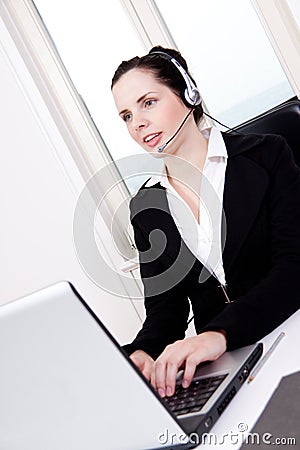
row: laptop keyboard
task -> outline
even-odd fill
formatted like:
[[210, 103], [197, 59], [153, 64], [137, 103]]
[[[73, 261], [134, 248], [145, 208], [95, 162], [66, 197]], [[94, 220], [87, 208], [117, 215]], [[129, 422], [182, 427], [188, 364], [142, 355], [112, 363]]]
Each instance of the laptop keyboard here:
[[228, 375], [224, 374], [225, 375], [213, 376], [203, 378], [193, 381], [188, 388], [183, 388], [181, 384], [176, 387], [174, 395], [170, 397], [164, 397], [164, 399], [171, 410], [177, 416], [185, 414], [197, 412], [201, 410], [205, 404], [225, 378]]

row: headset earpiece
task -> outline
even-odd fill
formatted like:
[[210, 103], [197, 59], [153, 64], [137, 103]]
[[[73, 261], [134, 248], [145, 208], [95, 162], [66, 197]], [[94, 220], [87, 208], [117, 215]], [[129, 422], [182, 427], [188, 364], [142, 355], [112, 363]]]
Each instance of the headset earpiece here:
[[186, 106], [191, 107], [195, 107], [199, 105], [202, 101], [202, 99], [198, 89], [195, 83], [194, 83], [189, 75], [179, 62], [174, 58], [168, 54], [164, 52], [158, 51], [154, 51], [149, 54], [158, 54], [173, 63], [174, 65], [181, 74], [185, 82], [186, 87], [183, 93], [182, 100]]
[[202, 100], [199, 92], [197, 88], [191, 88], [190, 90], [186, 89], [185, 88], [184, 95], [185, 99], [188, 104], [187, 106], [192, 106], [194, 107], [200, 105], [200, 104]]

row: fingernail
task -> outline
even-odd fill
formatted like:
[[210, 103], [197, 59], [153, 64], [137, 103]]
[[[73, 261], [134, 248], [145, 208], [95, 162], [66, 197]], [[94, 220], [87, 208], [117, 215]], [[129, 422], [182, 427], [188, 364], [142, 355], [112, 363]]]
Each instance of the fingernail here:
[[183, 380], [182, 383], [183, 388], [187, 388], [189, 386], [189, 382], [187, 380]]
[[167, 386], [167, 396], [171, 396], [172, 394], [172, 388], [169, 386]]
[[165, 396], [165, 392], [164, 389], [160, 388], [158, 388], [158, 392], [161, 397], [164, 397]]

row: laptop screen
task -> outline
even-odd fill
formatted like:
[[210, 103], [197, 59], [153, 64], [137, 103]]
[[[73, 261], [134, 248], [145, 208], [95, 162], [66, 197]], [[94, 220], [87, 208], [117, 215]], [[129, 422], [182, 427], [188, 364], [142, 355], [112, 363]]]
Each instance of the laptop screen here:
[[1, 361], [0, 382], [0, 448], [12, 450], [60, 450], [104, 449], [129, 450], [158, 447], [163, 448], [163, 444], [159, 441], [159, 437], [166, 429], [176, 437], [175, 442], [184, 442], [185, 436], [182, 430], [125, 356], [113, 339], [68, 283], [61, 282], [16, 301], [0, 307], [0, 357]]

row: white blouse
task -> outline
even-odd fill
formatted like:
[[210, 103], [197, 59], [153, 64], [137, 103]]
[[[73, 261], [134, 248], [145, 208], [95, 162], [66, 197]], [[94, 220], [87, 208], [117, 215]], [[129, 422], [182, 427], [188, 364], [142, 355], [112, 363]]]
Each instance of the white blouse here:
[[[197, 221], [189, 206], [170, 184], [167, 177], [165, 166], [162, 173], [154, 176], [146, 183], [146, 188], [158, 183], [166, 189], [167, 198], [171, 214], [182, 238], [190, 250], [195, 256], [206, 268], [210, 273], [218, 279], [221, 285], [225, 286], [226, 282], [222, 258], [221, 229], [223, 209], [223, 204], [224, 182], [228, 156], [226, 148], [221, 132], [215, 128], [202, 129], [202, 133], [208, 141], [208, 151], [202, 173], [201, 186], [199, 195], [200, 199], [200, 225]], [[207, 278], [206, 270], [200, 277], [200, 282], [204, 282]]]

